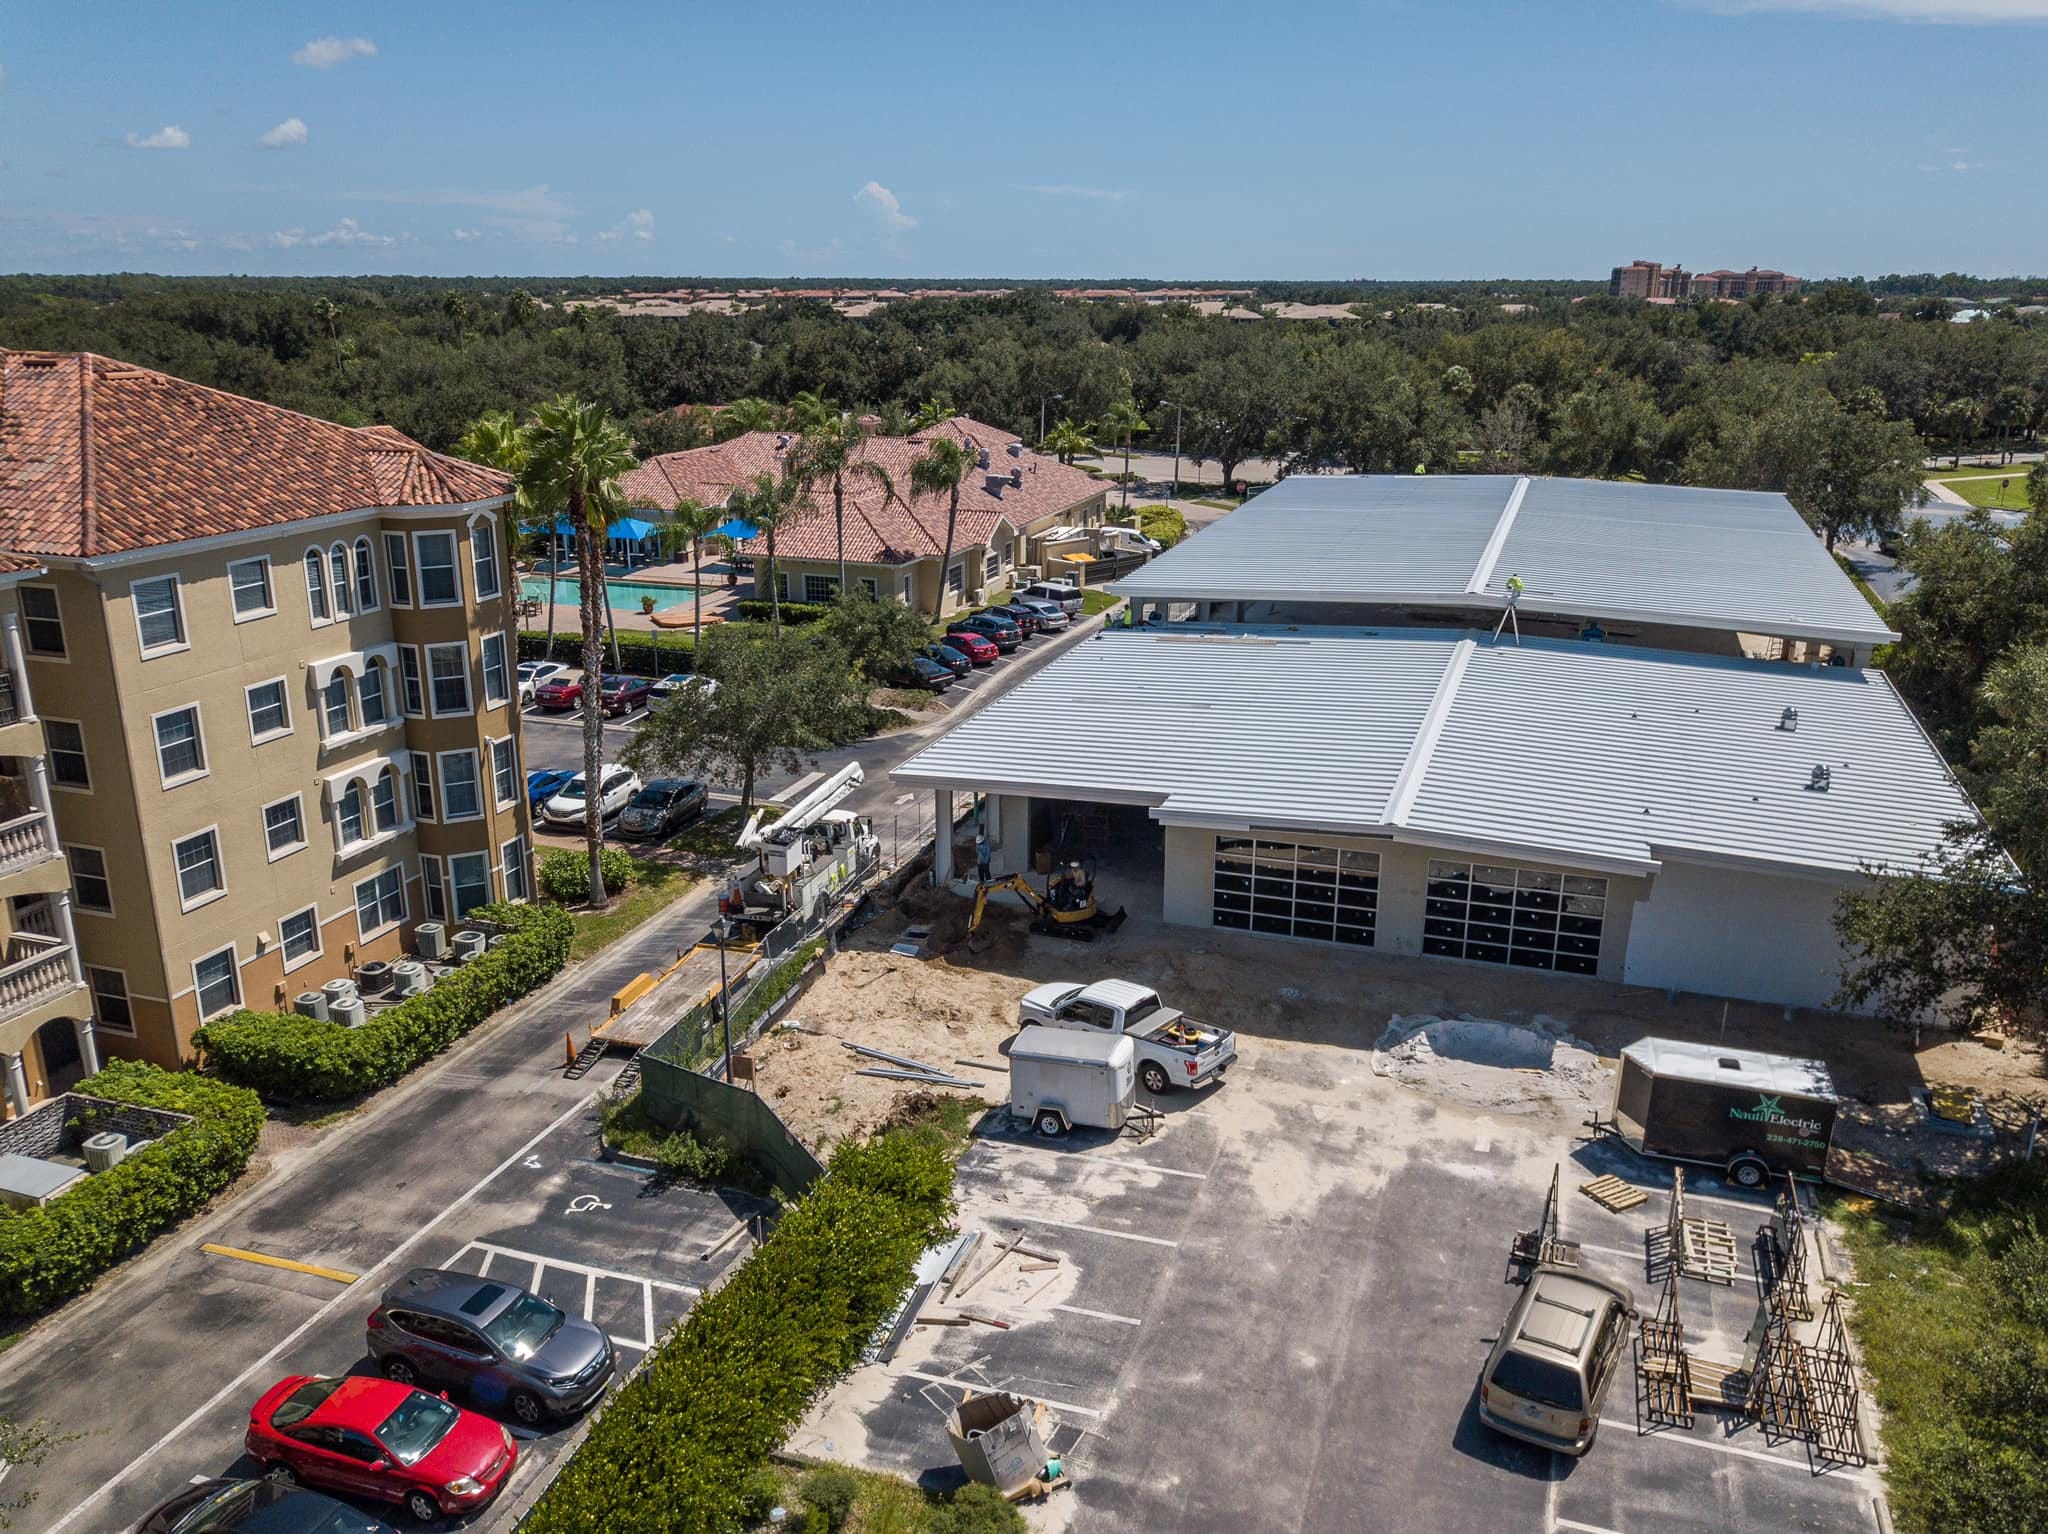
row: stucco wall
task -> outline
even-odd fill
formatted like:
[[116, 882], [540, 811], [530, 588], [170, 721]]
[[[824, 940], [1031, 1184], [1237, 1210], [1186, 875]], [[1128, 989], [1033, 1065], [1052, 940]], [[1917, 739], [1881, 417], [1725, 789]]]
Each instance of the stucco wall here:
[[1843, 884], [1707, 866], [1667, 863], [1636, 911], [1624, 979], [1630, 983], [1785, 1005], [1827, 1008], [1838, 982], [1842, 950], [1832, 925], [1833, 903]]

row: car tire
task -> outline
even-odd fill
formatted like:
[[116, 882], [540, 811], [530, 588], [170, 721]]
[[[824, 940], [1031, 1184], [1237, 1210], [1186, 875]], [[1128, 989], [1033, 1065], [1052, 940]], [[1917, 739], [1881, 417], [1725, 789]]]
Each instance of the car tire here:
[[416, 1367], [404, 1355], [394, 1354], [386, 1357], [380, 1361], [380, 1367], [385, 1377], [393, 1382], [409, 1386], [417, 1385], [419, 1376]]
[[1170, 1088], [1170, 1079], [1164, 1067], [1155, 1062], [1147, 1062], [1139, 1068], [1140, 1080], [1146, 1092], [1156, 1097], [1164, 1095]]
[[1034, 1128], [1039, 1135], [1046, 1138], [1058, 1138], [1066, 1134], [1066, 1125], [1060, 1114], [1050, 1109], [1043, 1109], [1034, 1118]]
[[1768, 1183], [1770, 1174], [1768, 1166], [1761, 1158], [1752, 1153], [1744, 1153], [1733, 1158], [1727, 1166], [1728, 1179], [1737, 1186], [1747, 1189], [1761, 1189]]
[[264, 1478], [281, 1485], [294, 1486], [301, 1484], [301, 1479], [297, 1472], [286, 1462], [279, 1460], [265, 1464], [263, 1472]]
[[528, 1391], [514, 1391], [509, 1399], [508, 1404], [513, 1415], [522, 1426], [537, 1429], [544, 1425], [546, 1418], [545, 1407], [538, 1397]]
[[407, 1494], [404, 1505], [407, 1513], [414, 1521], [423, 1524], [437, 1522], [441, 1516], [441, 1509], [430, 1493], [416, 1489]]

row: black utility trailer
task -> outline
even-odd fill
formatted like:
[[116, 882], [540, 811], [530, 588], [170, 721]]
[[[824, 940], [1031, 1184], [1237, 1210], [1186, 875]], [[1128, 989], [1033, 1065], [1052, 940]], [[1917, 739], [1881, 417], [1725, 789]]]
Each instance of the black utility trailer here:
[[1717, 1046], [1646, 1037], [1622, 1050], [1610, 1127], [1633, 1149], [1650, 1156], [1719, 1166], [1739, 1187], [1760, 1188], [1775, 1174], [1823, 1177], [1838, 1108], [1837, 1097], [1825, 1062]]

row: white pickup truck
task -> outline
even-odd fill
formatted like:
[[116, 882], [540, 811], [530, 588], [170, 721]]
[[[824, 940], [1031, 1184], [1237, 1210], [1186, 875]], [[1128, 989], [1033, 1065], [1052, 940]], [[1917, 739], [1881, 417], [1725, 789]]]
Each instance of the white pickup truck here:
[[1138, 1082], [1155, 1097], [1174, 1087], [1193, 1088], [1220, 1081], [1225, 1069], [1237, 1059], [1234, 1033], [1206, 1026], [1163, 1004], [1155, 991], [1128, 981], [1109, 979], [1086, 985], [1059, 981], [1034, 988], [1020, 1002], [1020, 1024], [1048, 1026], [1130, 1038], [1136, 1047]]

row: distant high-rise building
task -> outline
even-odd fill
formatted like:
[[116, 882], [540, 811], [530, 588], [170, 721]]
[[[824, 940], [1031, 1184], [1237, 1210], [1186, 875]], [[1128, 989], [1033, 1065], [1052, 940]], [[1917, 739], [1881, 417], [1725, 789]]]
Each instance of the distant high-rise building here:
[[1610, 296], [1634, 298], [1647, 300], [1684, 298], [1690, 294], [1692, 277], [1680, 267], [1667, 267], [1655, 262], [1636, 260], [1626, 266], [1613, 268], [1609, 288]]
[[1745, 298], [1758, 293], [1787, 294], [1798, 290], [1803, 279], [1774, 270], [1752, 267], [1746, 271], [1720, 270], [1694, 275], [1678, 267], [1639, 260], [1612, 269], [1608, 291], [1611, 296], [1656, 301], [1668, 301], [1686, 298]]
[[1741, 272], [1723, 269], [1701, 274], [1692, 280], [1692, 294], [1699, 297], [1744, 298], [1757, 294], [1785, 294], [1797, 291], [1803, 279], [1775, 270], [1753, 267]]

